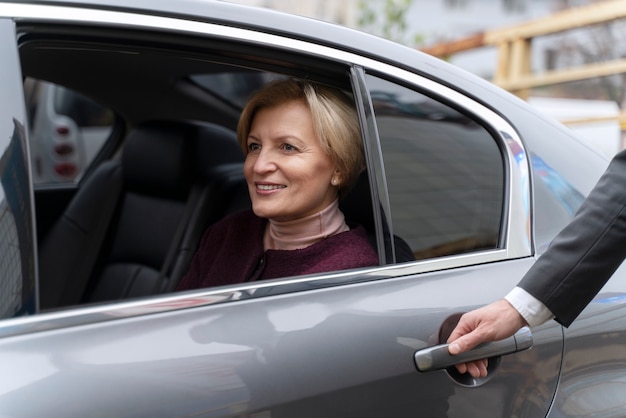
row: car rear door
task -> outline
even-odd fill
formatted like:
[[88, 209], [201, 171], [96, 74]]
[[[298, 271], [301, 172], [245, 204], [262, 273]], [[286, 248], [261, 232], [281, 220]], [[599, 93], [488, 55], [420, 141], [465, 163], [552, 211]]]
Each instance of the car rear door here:
[[[512, 285], [512, 269], [522, 273], [530, 264], [525, 260], [418, 274], [400, 274], [411, 269], [402, 267], [338, 274], [300, 282], [283, 280], [249, 288], [193, 292], [143, 303], [131, 302], [40, 315], [26, 319], [3, 321], [0, 343], [0, 364], [8, 377], [0, 385], [0, 409], [6, 416], [90, 416], [99, 412], [118, 416], [323, 417], [446, 417], [541, 417], [548, 410], [557, 382], [562, 345], [556, 328], [535, 331], [533, 349], [502, 357], [488, 379], [472, 381], [443, 370], [420, 374], [415, 367], [414, 352], [438, 343], [441, 324], [454, 313], [492, 300]], [[252, 292], [276, 293], [261, 297], [248, 295]]]

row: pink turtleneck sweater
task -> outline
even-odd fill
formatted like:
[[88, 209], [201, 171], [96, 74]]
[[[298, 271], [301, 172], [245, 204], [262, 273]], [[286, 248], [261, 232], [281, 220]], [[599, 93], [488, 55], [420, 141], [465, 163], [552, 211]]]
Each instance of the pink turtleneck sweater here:
[[291, 221], [281, 222], [270, 219], [264, 235], [264, 249], [287, 250], [293, 250], [305, 248], [318, 242], [324, 239], [342, 232], [347, 232], [349, 228], [345, 221], [343, 213], [339, 209], [338, 204], [338, 200], [336, 200], [320, 212], [306, 217]]
[[252, 211], [248, 210], [230, 215], [207, 229], [193, 258], [189, 270], [178, 285], [178, 290], [239, 283], [250, 281], [317, 273], [378, 265], [378, 256], [368, 241], [365, 229], [359, 226], [349, 229], [336, 201], [334, 203], [319, 213], [302, 219], [290, 222], [276, 222], [257, 217]]

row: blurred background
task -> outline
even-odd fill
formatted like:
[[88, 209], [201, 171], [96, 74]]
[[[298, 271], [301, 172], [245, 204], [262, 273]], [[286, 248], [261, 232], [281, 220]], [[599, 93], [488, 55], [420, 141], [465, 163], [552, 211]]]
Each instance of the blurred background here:
[[609, 157], [626, 146], [626, 87], [626, 0], [331, 0], [297, 1], [289, 0], [229, 0], [232, 2], [274, 9], [333, 22], [395, 41], [438, 57], [488, 80], [517, 95], [574, 130], [591, 146]]

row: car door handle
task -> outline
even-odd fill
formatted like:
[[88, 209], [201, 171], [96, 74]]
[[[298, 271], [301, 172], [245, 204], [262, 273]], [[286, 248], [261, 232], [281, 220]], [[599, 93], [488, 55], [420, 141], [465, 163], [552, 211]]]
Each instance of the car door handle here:
[[415, 352], [414, 359], [418, 371], [425, 372], [447, 368], [457, 364], [493, 357], [505, 355], [525, 350], [531, 348], [533, 343], [532, 333], [528, 327], [523, 327], [514, 335], [510, 337], [499, 341], [483, 344], [467, 352], [453, 356], [448, 353], [448, 344], [443, 344], [426, 348]]

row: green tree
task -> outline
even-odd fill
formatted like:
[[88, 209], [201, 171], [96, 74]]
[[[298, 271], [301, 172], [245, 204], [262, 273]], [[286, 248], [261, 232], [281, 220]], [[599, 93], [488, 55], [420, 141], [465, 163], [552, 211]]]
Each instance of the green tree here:
[[379, 36], [408, 46], [417, 47], [423, 43], [423, 36], [418, 34], [411, 33], [406, 18], [407, 12], [413, 3], [413, 0], [386, 0], [382, 1], [368, 0], [359, 0], [358, 4], [359, 14], [358, 24], [360, 29], [371, 34]]

